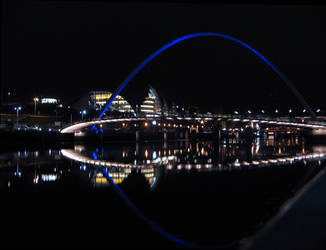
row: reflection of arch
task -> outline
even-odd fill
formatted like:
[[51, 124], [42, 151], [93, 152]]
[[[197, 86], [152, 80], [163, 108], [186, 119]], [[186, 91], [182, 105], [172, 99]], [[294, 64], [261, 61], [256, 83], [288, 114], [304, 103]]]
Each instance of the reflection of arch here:
[[178, 38], [171, 42], [165, 45], [156, 51], [148, 57], [128, 76], [118, 87], [108, 101], [105, 107], [99, 116], [99, 118], [103, 118], [102, 117], [113, 101], [116, 97], [123, 89], [134, 77], [138, 72], [142, 69], [152, 60], [157, 56], [167, 49], [175, 45], [176, 44], [188, 39], [198, 37], [215, 37], [224, 38], [235, 42], [245, 47], [254, 53], [259, 57], [278, 74], [278, 75], [286, 84], [300, 102], [309, 112], [312, 117], [316, 118], [315, 114], [303, 97], [298, 91], [289, 79], [284, 75], [272, 64], [263, 56], [257, 51], [245, 43], [233, 37], [218, 33], [206, 32], [204, 33], [197, 33], [191, 34]]

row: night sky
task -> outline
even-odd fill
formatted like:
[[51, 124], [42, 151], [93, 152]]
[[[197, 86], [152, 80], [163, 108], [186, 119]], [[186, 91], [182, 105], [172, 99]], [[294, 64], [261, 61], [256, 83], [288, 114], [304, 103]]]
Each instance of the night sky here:
[[[253, 4], [238, 4], [152, 3], [130, 3], [59, 1], [7, 1], [5, 9], [4, 41], [5, 51], [5, 89], [12, 90], [12, 99], [26, 99], [31, 101], [34, 95], [57, 96], [67, 103], [72, 102], [93, 90], [106, 90], [113, 91], [141, 61], [166, 43], [186, 34], [200, 32], [214, 32], [226, 34], [240, 39], [260, 52], [291, 80], [312, 107], [326, 109], [325, 94], [321, 89], [326, 83], [325, 65], [324, 60], [326, 56], [326, 6]], [[161, 54], [132, 81], [121, 94], [133, 104], [141, 102], [146, 94], [148, 84], [152, 85], [169, 103], [198, 106], [205, 111], [217, 111], [221, 109], [243, 109], [302, 108], [282, 80], [257, 56], [245, 48], [233, 42], [218, 38], [196, 38], [181, 43]]]

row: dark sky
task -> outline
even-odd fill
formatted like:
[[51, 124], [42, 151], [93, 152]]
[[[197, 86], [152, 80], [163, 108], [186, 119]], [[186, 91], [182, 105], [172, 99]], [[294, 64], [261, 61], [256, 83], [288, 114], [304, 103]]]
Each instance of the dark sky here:
[[[311, 106], [326, 109], [324, 93], [321, 89], [326, 82], [325, 65], [326, 47], [326, 6], [293, 5], [233, 4], [142, 3], [128, 4], [130, 3], [59, 1], [7, 1], [5, 11], [5, 87], [11, 89], [14, 97], [32, 99], [33, 95], [52, 95], [60, 97], [67, 102], [74, 100], [92, 90], [114, 90], [135, 67], [148, 56], [166, 43], [186, 34], [198, 32], [217, 32], [233, 36], [247, 43], [261, 53], [279, 68], [297, 87]], [[159, 56], [134, 79], [122, 93], [130, 102], [139, 103], [145, 97], [147, 84], [151, 84], [161, 96], [178, 104], [196, 105], [205, 110], [213, 111], [223, 107], [231, 107], [236, 109], [288, 107], [301, 109], [300, 105], [277, 75], [256, 56], [251, 52], [235, 43], [227, 40], [215, 38], [196, 38], [179, 44]]]

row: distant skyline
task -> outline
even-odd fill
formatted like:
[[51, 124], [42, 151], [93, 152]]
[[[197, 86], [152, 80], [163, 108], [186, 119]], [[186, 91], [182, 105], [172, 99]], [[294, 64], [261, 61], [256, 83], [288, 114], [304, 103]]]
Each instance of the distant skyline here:
[[[290, 6], [225, 4], [147, 3], [127, 3], [60, 1], [7, 1], [4, 30], [5, 62], [5, 89], [9, 89], [20, 98], [36, 95], [54, 95], [60, 97], [66, 102], [72, 101], [93, 90], [106, 90], [113, 91], [141, 61], [163, 45], [183, 35], [199, 32], [217, 32], [233, 36], [247, 43], [261, 53], [285, 74], [296, 86], [311, 106], [325, 108], [324, 95], [320, 90], [326, 82], [324, 59], [326, 55], [325, 16], [326, 6]], [[214, 111], [222, 107], [294, 107], [302, 107], [278, 76], [252, 53], [236, 44], [222, 39], [196, 38], [177, 45], [158, 57], [141, 72], [121, 94], [133, 103], [140, 103], [147, 93], [147, 84], [152, 85], [160, 95], [179, 104], [198, 106], [202, 109]]]

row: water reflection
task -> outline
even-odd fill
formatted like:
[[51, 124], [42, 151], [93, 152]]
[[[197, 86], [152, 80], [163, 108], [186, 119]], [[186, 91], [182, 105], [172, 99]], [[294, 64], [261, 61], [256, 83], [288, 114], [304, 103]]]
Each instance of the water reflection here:
[[105, 167], [115, 184], [121, 184], [134, 172], [143, 176], [151, 189], [155, 188], [163, 172], [197, 171], [197, 172], [238, 170], [244, 168], [248, 169], [252, 168], [269, 167], [293, 164], [299, 161], [306, 163], [309, 161], [322, 160], [326, 157], [326, 147], [307, 147], [302, 139], [294, 138], [280, 140], [270, 139], [263, 140], [258, 138], [250, 145], [241, 145], [234, 139], [221, 141], [223, 143], [199, 142], [192, 143], [185, 141], [176, 142], [171, 144], [142, 144], [106, 145], [100, 148], [82, 145], [75, 145], [73, 149], [51, 149], [40, 151], [20, 151], [0, 154], [0, 171], [2, 179], [6, 179], [9, 187], [23, 179], [29, 179], [33, 185], [48, 183], [58, 183], [63, 175], [78, 175], [82, 181], [90, 186], [96, 188], [109, 186], [110, 184], [97, 167]]

